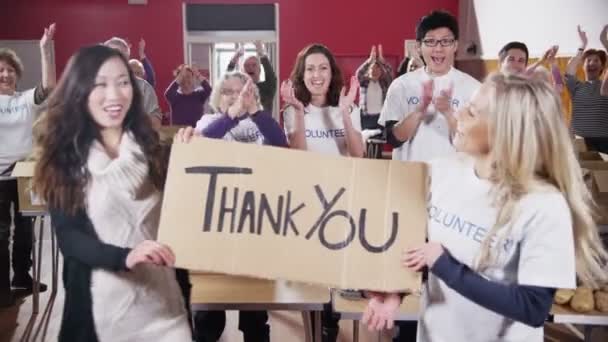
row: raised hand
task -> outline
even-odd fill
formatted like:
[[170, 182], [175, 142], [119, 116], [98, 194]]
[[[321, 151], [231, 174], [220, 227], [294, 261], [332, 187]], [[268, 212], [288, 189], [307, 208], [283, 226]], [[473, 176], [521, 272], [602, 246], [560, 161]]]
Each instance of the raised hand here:
[[183, 64], [179, 66], [174, 72], [176, 80], [177, 85], [181, 85], [184, 76], [184, 72], [186, 71], [187, 64]]
[[232, 119], [237, 118], [243, 115], [248, 112], [251, 108], [252, 102], [255, 103], [255, 99], [253, 93], [253, 83], [251, 79], [249, 79], [244, 86], [241, 91], [237, 99], [228, 109], [228, 114]]
[[582, 30], [580, 25], [577, 25], [578, 34], [581, 42], [581, 47], [583, 50], [587, 47], [588, 41], [587, 33], [586, 32]]
[[543, 54], [542, 59], [541, 57], [542, 62], [546, 62], [550, 64], [551, 64], [555, 61], [555, 57], [559, 48], [559, 46], [557, 45], [553, 45]]
[[244, 55], [244, 48], [243, 46], [238, 44], [239, 43], [235, 43], [235, 47], [236, 47], [235, 53], [232, 58], [232, 62], [235, 63]]
[[283, 101], [286, 105], [290, 105], [294, 107], [298, 111], [303, 111], [304, 107], [303, 103], [296, 98], [294, 89], [293, 84], [291, 80], [286, 80], [282, 82], [280, 90], [280, 94]]
[[374, 61], [378, 58], [377, 57], [376, 46], [372, 45], [370, 53], [369, 60], [373, 62]]
[[194, 76], [198, 83], [201, 83], [205, 78], [200, 71], [200, 70], [197, 65], [192, 65], [191, 68]]
[[246, 113], [253, 114], [257, 113], [259, 111], [259, 107], [257, 99], [255, 98], [255, 94], [254, 90], [256, 86], [252, 79], [248, 79], [241, 93], [242, 99], [242, 103], [244, 110], [245, 108]]
[[50, 52], [51, 46], [51, 42], [53, 41], [55, 33], [56, 28], [56, 24], [52, 23], [48, 28], [44, 28], [44, 32], [42, 37], [40, 40], [40, 47], [42, 51], [46, 52]]
[[256, 47], [256, 51], [259, 57], [265, 55], [265, 50], [263, 44], [260, 40], [256, 40], [254, 43], [255, 47]]
[[438, 112], [445, 114], [450, 114], [454, 111], [451, 104], [452, 100], [453, 88], [453, 84], [450, 84], [449, 88], [444, 90], [440, 90], [440, 94], [434, 101], [435, 107]]
[[379, 44], [378, 47], [378, 59], [380, 62], [384, 62], [383, 48], [381, 44]]
[[359, 83], [357, 77], [353, 76], [352, 75], [348, 92], [347, 94], [345, 87], [341, 89], [339, 101], [339, 107], [343, 113], [350, 114], [351, 110], [354, 106], [354, 104], [359, 88]]
[[423, 89], [420, 103], [418, 106], [417, 111], [421, 113], [425, 113], [432, 102], [433, 98], [434, 83], [432, 79], [425, 82], [423, 82]]
[[140, 59], [142, 60], [146, 57], [145, 52], [146, 43], [144, 39], [142, 37], [139, 42], [138, 48]]

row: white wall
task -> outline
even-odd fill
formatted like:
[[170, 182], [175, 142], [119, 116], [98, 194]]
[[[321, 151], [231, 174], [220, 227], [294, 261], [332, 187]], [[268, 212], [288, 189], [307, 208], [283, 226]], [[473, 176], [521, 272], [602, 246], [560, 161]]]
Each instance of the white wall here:
[[[461, 30], [459, 58], [464, 59], [475, 58], [492, 59], [497, 58], [498, 52], [503, 45], [510, 41], [521, 41], [527, 44], [531, 57], [538, 57], [551, 45], [558, 44], [560, 48], [558, 55], [570, 56], [575, 54], [580, 44], [576, 27], [579, 23], [587, 33], [589, 40], [588, 48], [602, 48], [599, 38], [601, 30], [608, 22], [608, 0], [460, 0], [459, 17]], [[466, 46], [472, 41], [476, 41], [478, 48], [477, 56], [470, 55], [465, 52]]]

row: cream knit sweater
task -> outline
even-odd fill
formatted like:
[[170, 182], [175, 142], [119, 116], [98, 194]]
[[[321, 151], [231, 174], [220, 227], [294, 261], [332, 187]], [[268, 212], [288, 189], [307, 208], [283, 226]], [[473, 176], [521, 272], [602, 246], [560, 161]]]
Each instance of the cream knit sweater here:
[[[93, 271], [91, 289], [93, 304], [93, 315], [97, 334], [100, 341], [191, 341], [191, 334], [183, 301], [173, 269], [146, 264], [141, 264], [129, 272], [113, 272], [97, 269]], [[87, 166], [91, 177], [86, 193], [87, 212], [101, 241], [118, 246], [133, 248], [143, 240], [156, 240], [160, 211], [161, 193], [155, 190], [148, 178], [148, 166], [142, 151], [129, 132], [122, 135], [118, 157], [112, 160], [99, 142], [95, 142], [90, 150]]]

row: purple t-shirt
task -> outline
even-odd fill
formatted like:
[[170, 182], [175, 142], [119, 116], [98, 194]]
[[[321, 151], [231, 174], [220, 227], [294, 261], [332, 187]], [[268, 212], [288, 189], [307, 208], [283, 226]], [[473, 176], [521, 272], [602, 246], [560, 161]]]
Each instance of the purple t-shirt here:
[[200, 119], [203, 113], [203, 105], [210, 95], [212, 88], [206, 80], [201, 81], [201, 88], [197, 88], [191, 93], [187, 95], [178, 92], [179, 85], [174, 81], [171, 84], [167, 89], [165, 93], [165, 97], [170, 104], [171, 112], [171, 124], [174, 125], [195, 126], [196, 122]]

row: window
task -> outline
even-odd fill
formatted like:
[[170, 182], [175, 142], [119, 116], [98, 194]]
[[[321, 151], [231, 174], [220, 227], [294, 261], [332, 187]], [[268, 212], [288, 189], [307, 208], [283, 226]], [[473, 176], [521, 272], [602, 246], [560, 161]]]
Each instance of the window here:
[[[215, 61], [213, 71], [214, 69], [214, 79], [219, 79], [223, 75], [227, 68], [232, 58], [237, 50], [239, 45], [236, 43], [214, 43], [214, 49]], [[242, 64], [248, 57], [252, 56], [256, 56], [257, 54], [254, 44], [250, 43], [246, 43], [244, 46], [244, 56], [240, 59], [239, 63]], [[265, 80], [264, 68], [261, 68], [260, 81]], [[237, 65], [237, 70], [239, 70], [240, 65]]]

